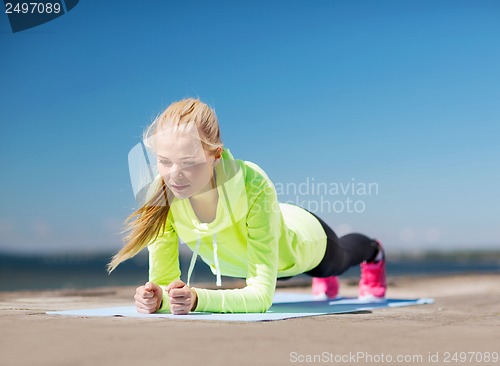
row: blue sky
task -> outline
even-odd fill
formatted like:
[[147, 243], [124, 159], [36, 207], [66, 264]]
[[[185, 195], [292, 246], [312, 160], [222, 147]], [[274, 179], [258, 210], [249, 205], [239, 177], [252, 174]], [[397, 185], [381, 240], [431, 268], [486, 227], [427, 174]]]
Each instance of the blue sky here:
[[[136, 209], [128, 172], [127, 153], [138, 142], [145, 127], [171, 102], [193, 95], [216, 108], [223, 140], [236, 158], [260, 164], [277, 186], [307, 182], [364, 185], [375, 183], [378, 191], [365, 195], [280, 195], [280, 201], [300, 201], [312, 210], [321, 200], [336, 204], [316, 211], [340, 235], [354, 231], [380, 238], [390, 250], [500, 248], [499, 195], [500, 137], [500, 4], [496, 1], [335, 1], [171, 2], [152, 0], [144, 3], [128, 1], [80, 2], [72, 11], [48, 23], [12, 34], [6, 14], [0, 14], [0, 37], [2, 76], [0, 87], [0, 116], [3, 140], [0, 149], [0, 250], [36, 253], [117, 250], [121, 247], [121, 221]], [[357, 203], [358, 212], [347, 212], [347, 199]]]

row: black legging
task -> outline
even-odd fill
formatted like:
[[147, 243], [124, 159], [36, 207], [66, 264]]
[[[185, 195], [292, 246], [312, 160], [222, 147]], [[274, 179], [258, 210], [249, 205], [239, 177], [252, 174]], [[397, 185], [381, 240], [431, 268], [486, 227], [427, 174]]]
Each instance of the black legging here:
[[[374, 260], [378, 251], [378, 245], [375, 240], [359, 233], [351, 233], [338, 238], [332, 228], [316, 215], [305, 208], [301, 207], [316, 217], [321, 224], [327, 236], [327, 243], [325, 255], [318, 265], [315, 268], [303, 273], [313, 277], [327, 277], [340, 275], [352, 266], [358, 265], [364, 261], [370, 262]], [[285, 280], [292, 277], [282, 277], [277, 280]]]

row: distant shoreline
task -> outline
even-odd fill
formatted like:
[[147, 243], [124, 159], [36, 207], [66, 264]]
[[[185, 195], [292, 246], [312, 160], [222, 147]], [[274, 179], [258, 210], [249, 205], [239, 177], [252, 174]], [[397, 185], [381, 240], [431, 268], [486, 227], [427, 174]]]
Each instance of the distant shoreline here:
[[[495, 257], [500, 261], [500, 249], [482, 248], [476, 249], [425, 249], [391, 250], [388, 254], [392, 259], [409, 258], [476, 258], [486, 258], [490, 259]], [[0, 261], [6, 257], [21, 258], [63, 258], [61, 257], [85, 259], [96, 258], [110, 258], [116, 253], [111, 251], [91, 252], [87, 251], [77, 252], [38, 253], [30, 253], [10, 251], [0, 250]], [[136, 258], [147, 257], [148, 254], [146, 249], [141, 250], [132, 260]], [[180, 250], [181, 256], [189, 254], [188, 250]]]
[[[133, 258], [122, 263], [109, 275], [106, 270], [106, 266], [113, 254], [107, 253], [67, 254], [49, 255], [18, 255], [0, 253], [0, 292], [20, 290], [86, 289], [99, 287], [118, 286], [137, 286], [148, 282], [149, 263], [147, 251], [143, 251]], [[429, 251], [421, 253], [387, 253], [387, 277], [409, 276], [413, 277], [483, 273], [500, 273], [500, 250], [470, 250], [466, 251], [445, 252], [441, 251]], [[198, 257], [192, 276], [192, 283], [216, 283], [210, 268]], [[287, 286], [295, 281], [309, 284], [312, 278], [304, 274], [300, 274], [289, 280], [278, 280], [278, 286]], [[359, 267], [353, 266], [338, 277], [355, 281], [360, 277]], [[190, 260], [190, 255], [180, 254], [181, 279], [184, 279]], [[223, 284], [244, 283], [244, 279], [222, 276]]]
[[[413, 259], [425, 260], [428, 259], [441, 259], [478, 260], [482, 260], [500, 263], [500, 249], [423, 249], [421, 250], [392, 250], [386, 254], [390, 260], [395, 261]], [[8, 265], [11, 260], [24, 260], [36, 262], [37, 261], [50, 264], [62, 263], [66, 262], [71, 263], [76, 263], [95, 260], [110, 260], [115, 253], [106, 251], [100, 252], [84, 252], [35, 253], [27, 253], [4, 251], [0, 251], [0, 265]], [[144, 248], [138, 255], [128, 261], [140, 262], [148, 262], [148, 252]], [[181, 261], [186, 255], [190, 257], [191, 253], [184, 249], [180, 251]]]
[[[109, 286], [100, 286], [84, 288], [58, 288], [36, 289], [23, 289], [11, 291], [0, 291], [0, 301], [17, 296], [29, 295], [32, 296], [41, 295], [65, 296], [77, 296], [90, 297], [109, 296], [118, 293], [134, 293], [135, 285], [111, 285]], [[433, 283], [441, 281], [453, 281], [461, 279], [459, 278], [478, 279], [500, 276], [500, 272], [485, 272], [481, 273], [453, 273], [418, 275], [396, 275], [388, 277], [388, 286], [392, 291], [401, 289], [408, 285], [415, 283], [425, 283], [427, 280]], [[278, 281], [275, 289], [286, 291], [301, 291], [308, 292], [310, 288], [310, 279], [298, 276], [286, 281]], [[245, 281], [240, 279], [229, 279], [222, 287], [218, 287], [213, 283], [209, 281], [205, 282], [196, 282], [196, 286], [200, 288], [213, 289], [228, 289], [241, 288], [245, 287]], [[357, 288], [358, 280], [353, 278], [345, 278], [341, 275], [339, 279], [342, 290], [352, 291]]]

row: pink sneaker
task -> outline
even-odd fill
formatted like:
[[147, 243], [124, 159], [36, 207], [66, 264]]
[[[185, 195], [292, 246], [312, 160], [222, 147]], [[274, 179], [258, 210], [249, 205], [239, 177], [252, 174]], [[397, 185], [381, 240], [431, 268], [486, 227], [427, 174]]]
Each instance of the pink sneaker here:
[[313, 277], [312, 282], [312, 294], [315, 299], [319, 299], [336, 298], [339, 290], [339, 284], [337, 276], [332, 276], [324, 278], [317, 277]]
[[360, 264], [361, 270], [361, 276], [359, 284], [359, 294], [358, 298], [364, 300], [384, 300], [387, 287], [386, 280], [386, 265], [384, 248], [379, 240], [375, 240], [382, 251], [382, 259], [375, 263], [368, 263], [365, 261]]

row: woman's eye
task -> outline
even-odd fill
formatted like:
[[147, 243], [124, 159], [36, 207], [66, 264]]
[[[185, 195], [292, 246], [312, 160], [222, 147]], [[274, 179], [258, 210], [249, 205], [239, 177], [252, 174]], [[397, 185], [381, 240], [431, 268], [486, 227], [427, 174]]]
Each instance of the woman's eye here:
[[[189, 168], [189, 167], [193, 167], [197, 164], [192, 162], [191, 162], [187, 162], [183, 164], [183, 166]], [[163, 165], [170, 166], [172, 163], [169, 161], [162, 160], [159, 162]]]

